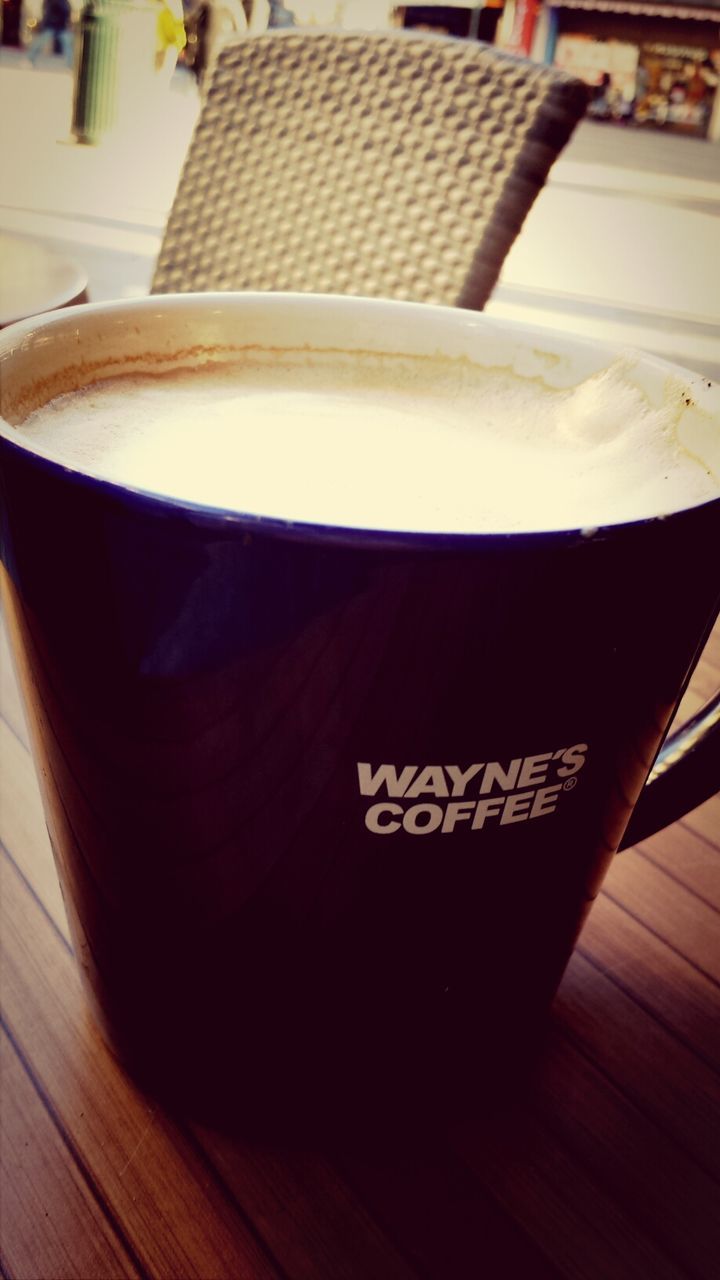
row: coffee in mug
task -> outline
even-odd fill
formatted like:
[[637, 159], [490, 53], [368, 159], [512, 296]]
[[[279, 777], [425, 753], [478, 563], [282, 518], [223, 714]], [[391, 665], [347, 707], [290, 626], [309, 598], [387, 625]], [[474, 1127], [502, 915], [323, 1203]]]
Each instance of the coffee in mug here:
[[29, 321], [0, 334], [2, 586], [34, 739], [49, 828], [82, 973], [107, 1038], [134, 1073], [164, 1096], [252, 1110], [260, 1093], [304, 1107], [312, 1091], [349, 1108], [393, 1080], [400, 1094], [453, 1094], [462, 1069], [518, 1059], [548, 1007], [588, 910], [619, 845], [702, 800], [717, 732], [674, 737], [644, 785], [719, 605], [720, 397], [705, 379], [655, 360], [457, 310], [348, 298], [221, 293], [82, 307]]
[[656, 515], [711, 499], [720, 493], [720, 482], [683, 442], [688, 407], [677, 393], [656, 406], [625, 375], [623, 358], [572, 387], [551, 387], [541, 379], [459, 358], [393, 353], [252, 349], [140, 376], [127, 372], [60, 397], [29, 416], [20, 428], [28, 445], [70, 466], [126, 485], [209, 506], [302, 522], [375, 529], [478, 533], [599, 526]]

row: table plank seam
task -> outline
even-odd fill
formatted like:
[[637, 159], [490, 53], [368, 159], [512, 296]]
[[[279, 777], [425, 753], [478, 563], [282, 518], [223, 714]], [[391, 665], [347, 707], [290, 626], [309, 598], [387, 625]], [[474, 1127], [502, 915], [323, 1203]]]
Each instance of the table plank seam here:
[[595, 970], [601, 974], [649, 1017], [680, 1043], [710, 1070], [714, 1074], [720, 1076], [720, 1066], [698, 1049], [697, 1045], [657, 1012], [653, 1007], [640, 997], [634, 989], [620, 979], [614, 971], [606, 966], [594, 956], [590, 950], [578, 944], [576, 950]]
[[[82, 843], [78, 839], [64, 800], [61, 787], [56, 786], [56, 794], [59, 805], [65, 817], [67, 828], [72, 837], [74, 845], [82, 859], [82, 863], [89, 880], [93, 883], [99, 894], [99, 889], [93, 869], [85, 853]], [[89, 811], [97, 817], [94, 807], [89, 801], [84, 789], [77, 778], [67, 764], [67, 761], [63, 755], [68, 772], [75, 783], [79, 792], [87, 802]], [[22, 740], [3, 716], [2, 718], [14, 737], [30, 756], [39, 786], [39, 782], [32, 752], [25, 745]], [[91, 955], [95, 959], [89, 939], [86, 937], [86, 944]], [[52, 767], [48, 765], [48, 771], [54, 779]], [[48, 837], [53, 848], [53, 842], [48, 828]], [[52, 722], [48, 716], [48, 724], [52, 732]], [[42, 810], [44, 815], [44, 804]]]
[[684, 818], [678, 820], [680, 825], [687, 831], [716, 853], [720, 853], [720, 842], [714, 842], [701, 832], [687, 823]]
[[635, 846], [633, 852], [645, 861], [650, 863], [653, 867], [657, 869], [658, 873], [679, 885], [688, 893], [701, 902], [715, 914], [720, 916], [720, 911], [716, 905], [684, 880], [653, 857], [651, 851], [639, 846]]
[[[39, 783], [32, 752], [12, 724], [0, 709], [0, 718], [8, 729], [11, 735], [30, 758], [38, 787], [39, 791]], [[31, 893], [34, 897], [36, 896], [32, 887], [23, 874], [12, 856], [5, 846], [0, 843], [0, 847], [2, 847]], [[48, 913], [43, 903], [38, 898], [37, 901], [55, 929], [57, 926]], [[68, 825], [74, 836], [75, 834], [66, 811], [64, 803], [60, 800], [61, 806], [66, 814]], [[86, 859], [82, 858], [88, 871], [90, 878], [94, 879], [92, 872], [88, 864]], [[66, 946], [68, 945], [67, 941], [63, 936], [63, 940]], [[41, 808], [44, 815], [44, 807], [41, 803]], [[81, 847], [76, 840], [77, 847], [80, 849]], [[52, 847], [52, 840], [50, 840], [51, 845]]]
[[[484, 1184], [477, 1176], [470, 1164], [449, 1147], [443, 1151], [444, 1167], [447, 1168], [447, 1161], [451, 1160], [456, 1169], [471, 1181], [474, 1187], [484, 1198], [515, 1239], [521, 1242], [528, 1255], [535, 1254], [538, 1262], [542, 1263], [547, 1275], [554, 1274], [558, 1280], [563, 1280], [565, 1274], [558, 1270], [554, 1261], [545, 1251], [538, 1240], [515, 1218], [508, 1211], [503, 1201], [494, 1194], [491, 1187]], [[436, 1280], [437, 1273], [427, 1272], [418, 1259], [401, 1244], [389, 1228], [384, 1217], [368, 1200], [365, 1194], [358, 1188], [357, 1181], [347, 1169], [347, 1161], [341, 1157], [336, 1159], [336, 1165], [341, 1171], [346, 1184], [366, 1212], [405, 1261], [418, 1274], [418, 1280]], [[533, 1280], [532, 1273], [526, 1273], [522, 1280]]]
[[417, 1276], [417, 1280], [434, 1280], [433, 1274], [424, 1267], [418, 1258], [406, 1249], [388, 1228], [386, 1221], [367, 1201], [366, 1197], [359, 1191], [352, 1178], [347, 1176], [347, 1172], [341, 1159], [336, 1159], [335, 1167], [341, 1171], [345, 1183], [364, 1211], [387, 1239], [409, 1269]]
[[626, 905], [607, 889], [603, 888], [601, 892], [606, 898], [644, 929], [650, 933], [684, 961], [699, 973], [716, 988], [720, 989], [720, 984], [716, 978], [695, 961], [689, 957], [639, 915]]
[[128, 1259], [136, 1269], [141, 1280], [152, 1280], [151, 1276], [141, 1261], [132, 1244], [103, 1194], [56, 1110], [49, 1096], [33, 1071], [32, 1065], [17, 1040], [4, 1015], [0, 1013], [0, 1026], [4, 1031], [16, 1055], [51, 1121], [80, 1174], [92, 1197], [127, 1255]]
[[[45, 718], [48, 732], [57, 746], [59, 758], [63, 761], [69, 775], [76, 787], [79, 795], [85, 800], [89, 811], [94, 817], [98, 817], [97, 811], [83, 783], [74, 771], [60, 745], [59, 739], [55, 731], [53, 716], [46, 700], [42, 697], [39, 689], [36, 689], [37, 697]], [[78, 842], [65, 805], [62, 798], [63, 788], [56, 785], [57, 796], [78, 849], [82, 854], [82, 847]], [[18, 742], [25, 747], [34, 762], [32, 749], [25, 743], [11, 723], [2, 715], [3, 719]], [[91, 879], [95, 879], [86, 858], [83, 854], [83, 860]], [[54, 771], [48, 761], [48, 773], [55, 779]], [[58, 698], [59, 706], [63, 700]], [[52, 687], [52, 681], [47, 683]]]
[[13, 724], [8, 718], [4, 710], [0, 708], [0, 717], [12, 735], [28, 755], [31, 755], [31, 750], [28, 741], [24, 738]]
[[[239, 1207], [239, 1202], [227, 1185], [216, 1167], [208, 1164], [210, 1157], [198, 1151], [197, 1142], [191, 1139], [186, 1128], [179, 1126], [186, 1141], [195, 1149], [213, 1180], [224, 1193], [224, 1198], [231, 1203], [233, 1209], [252, 1231], [252, 1224], [248, 1222], [247, 1216]], [[29, 896], [43, 911], [43, 915], [48, 917], [53, 925], [55, 934], [64, 942], [66, 951], [71, 950], [64, 935], [59, 930], [21, 870], [17, 865], [9, 849], [0, 842], [0, 846], [13, 870], [17, 872], [19, 882], [29, 889]], [[385, 1230], [384, 1236], [392, 1245], [398, 1256], [403, 1259], [409, 1272], [418, 1276], [418, 1280], [423, 1280], [424, 1272], [419, 1272], [416, 1261], [410, 1262], [401, 1246], [400, 1247]], [[273, 1259], [273, 1266], [279, 1269], [279, 1264]], [[374, 1220], [374, 1214], [368, 1215]], [[263, 1248], [263, 1244], [260, 1240], [260, 1247]]]
[[[198, 1176], [171, 1119], [158, 1116], [160, 1137], [154, 1149], [155, 1165], [139, 1173], [134, 1194], [123, 1178], [131, 1162], [125, 1158], [122, 1174], [117, 1172], [117, 1149], [135, 1158], [143, 1125], [148, 1132], [153, 1114], [146, 1099], [103, 1046], [82, 997], [78, 967], [59, 945], [52, 931], [44, 930], [33, 899], [24, 893], [20, 878], [10, 887], [23, 896], [15, 900], [8, 897], [16, 914], [26, 904], [34, 917], [25, 921], [27, 937], [50, 944], [41, 955], [43, 971], [57, 973], [37, 999], [27, 998], [34, 989], [24, 955], [9, 983], [17, 1004], [13, 1019], [27, 1054], [35, 1054], [36, 1037], [41, 1060], [35, 1065], [43, 1086], [57, 1106], [61, 1120], [73, 1132], [75, 1111], [68, 1109], [67, 1072], [74, 1078], [74, 1045], [81, 1044], [96, 1060], [86, 1075], [73, 1081], [88, 1088], [87, 1128], [83, 1131], [83, 1155], [99, 1182], [114, 1198], [111, 1206], [123, 1222], [129, 1221], [133, 1241], [147, 1259], [144, 1274], [155, 1280], [210, 1280], [276, 1278], [250, 1239], [237, 1213], [230, 1222], [225, 1206], [207, 1195], [205, 1181]], [[117, 1129], [118, 1144], [112, 1143], [113, 1131], [110, 1109], [118, 1102], [133, 1133], [129, 1147], [123, 1129]], [[50, 1037], [43, 1037], [39, 1029], [48, 1026], [47, 1007], [50, 1002], [67, 1016], [62, 1025], [53, 1018]], [[170, 1253], [176, 1258], [172, 1270], [163, 1269], [157, 1260]], [[206, 1254], [214, 1260], [213, 1269], [203, 1270], [197, 1261]], [[14, 869], [9, 859], [3, 865], [11, 876]], [[105, 1151], [108, 1135], [115, 1150]], [[165, 1167], [157, 1167], [161, 1156]]]
[[[647, 1216], [638, 1210], [636, 1203], [617, 1186], [610, 1172], [602, 1170], [588, 1162], [582, 1162], [568, 1142], [564, 1140], [560, 1126], [553, 1116], [547, 1115], [545, 1122], [549, 1138], [568, 1155], [582, 1165], [585, 1175], [602, 1196], [620, 1212], [626, 1214], [629, 1222], [635, 1230], [636, 1236], [657, 1247], [661, 1252], [663, 1259], [673, 1267], [673, 1280], [712, 1280], [708, 1274], [689, 1267], [686, 1261], [679, 1258], [676, 1251], [667, 1238], [660, 1238], [655, 1230], [652, 1211], [648, 1211]], [[567, 1280], [572, 1280], [572, 1276], [568, 1275]]]
[[591, 1069], [603, 1077], [615, 1093], [622, 1097], [629, 1107], [640, 1115], [693, 1164], [714, 1184], [720, 1187], [720, 1179], [713, 1169], [706, 1167], [695, 1151], [683, 1144], [671, 1130], [667, 1129], [661, 1119], [651, 1111], [647, 1110], [633, 1093], [628, 1091], [592, 1053], [579, 1036], [574, 1033], [564, 1024], [559, 1030], [561, 1035], [572, 1048], [576, 1052], [588, 1063]]
[[[627, 1214], [638, 1232], [647, 1240], [659, 1246], [665, 1259], [670, 1262], [677, 1273], [678, 1280], [709, 1280], [709, 1276], [689, 1267], [687, 1260], [679, 1259], [667, 1237], [661, 1239], [653, 1229], [652, 1209], [643, 1214], [638, 1201], [622, 1192], [617, 1186], [609, 1170], [605, 1170], [595, 1162], [588, 1161], [587, 1152], [583, 1152], [582, 1166], [586, 1175], [608, 1201]], [[550, 1108], [544, 1108], [542, 1115], [548, 1134], [559, 1148], [572, 1158], [579, 1159], [571, 1144], [565, 1137], [560, 1120]], [[627, 1099], [625, 1095], [605, 1072], [599, 1072], [607, 1079], [610, 1089], [621, 1096], [635, 1112], [647, 1119], [635, 1104]], [[593, 1071], [599, 1070], [593, 1058], [584, 1053], [581, 1055]]]
[[[611, 1191], [609, 1196], [603, 1183], [588, 1166], [575, 1159], [565, 1143], [557, 1141], [555, 1132], [547, 1125], [543, 1133], [543, 1151], [548, 1152], [553, 1145], [567, 1157], [571, 1166], [578, 1166], [585, 1198], [581, 1202], [575, 1201], [573, 1208], [577, 1224], [586, 1228], [591, 1239], [597, 1215], [596, 1201], [601, 1202], [606, 1211], [609, 1204], [615, 1210], [619, 1208], [621, 1219], [625, 1220], [625, 1206]], [[580, 1273], [588, 1280], [589, 1272], [579, 1272], [572, 1256], [573, 1235], [567, 1241], [571, 1251], [565, 1249], [559, 1258], [556, 1252], [552, 1258], [553, 1264], [562, 1267], [560, 1274], [564, 1280], [576, 1280]], [[652, 1272], [592, 1272], [593, 1278], [597, 1275], [604, 1280], [646, 1280]], [[509, 1205], [518, 1203], [506, 1186], [499, 1196], [500, 1202]], [[692, 1280], [686, 1272], [678, 1270], [673, 1258], [673, 1270], [672, 1280]], [[540, 1249], [540, 1237], [537, 1218], [533, 1228], [533, 1237]], [[473, 1153], [463, 1153], [470, 1171], [474, 1171]], [[647, 1243], [654, 1250], [656, 1242], [643, 1231], [643, 1243]], [[638, 1237], [633, 1236], [633, 1245], [638, 1245]], [[637, 1223], [633, 1218], [632, 1225], [636, 1227]]]
[[221, 1172], [217, 1167], [190, 1126], [180, 1121], [177, 1116], [173, 1116], [173, 1122], [176, 1130], [188, 1144], [227, 1203], [239, 1217], [261, 1251], [268, 1261], [280, 1280], [293, 1280], [292, 1276], [286, 1271], [255, 1223], [234, 1193]]
[[0, 852], [5, 855], [24, 887], [38, 907], [67, 952], [74, 957], [74, 948], [69, 940], [62, 931], [33, 887], [17, 863], [11, 852], [7, 847], [4, 842], [0, 840]]

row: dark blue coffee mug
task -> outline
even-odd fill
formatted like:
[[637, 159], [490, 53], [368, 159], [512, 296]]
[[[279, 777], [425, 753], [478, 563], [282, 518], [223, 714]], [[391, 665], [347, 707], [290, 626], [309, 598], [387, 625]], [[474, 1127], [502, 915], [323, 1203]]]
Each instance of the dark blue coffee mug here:
[[[88, 476], [34, 452], [8, 429], [1, 440], [3, 598], [17, 651], [51, 837], [82, 972], [109, 1040], [135, 1072], [169, 1094], [181, 1082], [239, 1091], [247, 1081], [321, 1080], [328, 1089], [354, 1071], [363, 1078], [456, 1062], [467, 1053], [496, 1054], [546, 1010], [614, 852], [704, 800], [720, 782], [719, 699], [658, 750], [719, 609], [720, 498], [670, 515], [593, 529], [494, 535], [386, 532], [293, 523], [183, 503]], [[126, 368], [212, 357], [249, 344], [457, 354], [508, 367], [532, 350], [570, 383], [612, 358], [603, 349], [465, 312], [356, 299], [269, 296], [191, 295], [72, 309], [7, 329], [1, 339], [2, 415], [12, 423], [50, 395]], [[720, 475], [720, 396], [699, 377], [642, 357], [635, 373], [642, 388], [671, 386], [700, 412], [707, 465]]]

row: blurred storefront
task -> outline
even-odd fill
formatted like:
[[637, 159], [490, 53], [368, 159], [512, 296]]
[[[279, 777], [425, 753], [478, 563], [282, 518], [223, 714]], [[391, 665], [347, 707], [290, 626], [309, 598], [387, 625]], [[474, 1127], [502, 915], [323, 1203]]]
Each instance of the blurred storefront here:
[[554, 60], [556, 64], [581, 76], [595, 91], [588, 111], [594, 118], [621, 122], [632, 119], [635, 124], [661, 127], [699, 137], [709, 137], [713, 125], [720, 79], [720, 50], [708, 50], [704, 47], [663, 40], [647, 40], [634, 43], [610, 39], [600, 41], [584, 36], [560, 34], [557, 42]]
[[[281, 0], [232, 0], [252, 16], [249, 29], [265, 29], [271, 10], [282, 8], [290, 24], [339, 26], [365, 29], [397, 27], [432, 30], [493, 43], [509, 51], [559, 66], [584, 79], [593, 90], [589, 114], [597, 120], [659, 129], [720, 141], [720, 0], [701, 0], [694, 5], [671, 0], [489, 0], [467, 4], [454, 0], [441, 4], [394, 4], [387, 0]], [[3, 0], [3, 43], [26, 45], [39, 16], [42, 0]], [[82, 0], [70, 0], [77, 9]]]
[[720, 141], [720, 0], [704, 0], [699, 4], [685, 4], [672, 0], [487, 0], [483, 3], [391, 4], [384, 0], [288, 0], [299, 23], [314, 22], [350, 26], [426, 29], [493, 43], [511, 52], [563, 67], [586, 81], [594, 89], [589, 114], [599, 120], [657, 128]]
[[398, 25], [444, 31], [453, 35], [488, 40], [511, 52], [560, 66], [585, 80], [594, 90], [589, 114], [597, 119], [624, 124], [631, 123], [720, 141], [720, 0], [703, 0], [698, 4], [685, 4], [672, 0], [488, 0], [483, 4], [414, 4], [394, 7]]
[[634, 109], [635, 123], [659, 125], [704, 137], [713, 136], [720, 139], [720, 50], [715, 50], [708, 54], [702, 49], [659, 43], [642, 44], [639, 52], [638, 73], [638, 94]]
[[[659, 128], [720, 141], [720, 0], [704, 0], [699, 6], [657, 0], [515, 0], [507, 0], [496, 40], [500, 45], [562, 67], [584, 79], [595, 90], [589, 113], [597, 119]], [[518, 19], [518, 9], [531, 7], [533, 23], [526, 17], [524, 27]], [[519, 43], [518, 31], [525, 36]]]

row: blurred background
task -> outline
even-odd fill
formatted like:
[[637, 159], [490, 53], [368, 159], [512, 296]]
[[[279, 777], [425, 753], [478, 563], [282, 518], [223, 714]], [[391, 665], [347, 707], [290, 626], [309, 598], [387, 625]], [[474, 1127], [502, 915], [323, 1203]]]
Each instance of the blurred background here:
[[[700, 4], [678, 3], [674, 0], [485, 0], [484, 4], [392, 5], [385, 0], [195, 0], [193, 0], [154, 0], [154, 5], [184, 20], [188, 41], [180, 51], [180, 63], [202, 77], [214, 42], [225, 34], [288, 25], [330, 25], [352, 29], [401, 27], [426, 29], [495, 44], [504, 49], [565, 68], [585, 80], [594, 92], [591, 113], [595, 119], [655, 128], [692, 137], [720, 140], [720, 0], [704, 0]], [[2, 47], [30, 52], [46, 17], [67, 10], [67, 28], [72, 37], [82, 20], [83, 0], [2, 0]], [[60, 56], [64, 53], [63, 24], [55, 36], [52, 52]]]
[[17, 236], [70, 258], [81, 268], [91, 301], [145, 294], [215, 50], [226, 36], [284, 26], [338, 26], [349, 29], [423, 28], [489, 44], [566, 69], [590, 85], [590, 111], [559, 160], [506, 260], [488, 312], [646, 348], [720, 378], [720, 0], [687, 5], [673, 0], [487, 0], [485, 4], [391, 5], [384, 0], [93, 0], [2, 0], [2, 44], [0, 48], [0, 142], [3, 180], [0, 195], [0, 249], [5, 273], [20, 270], [11, 250]]

